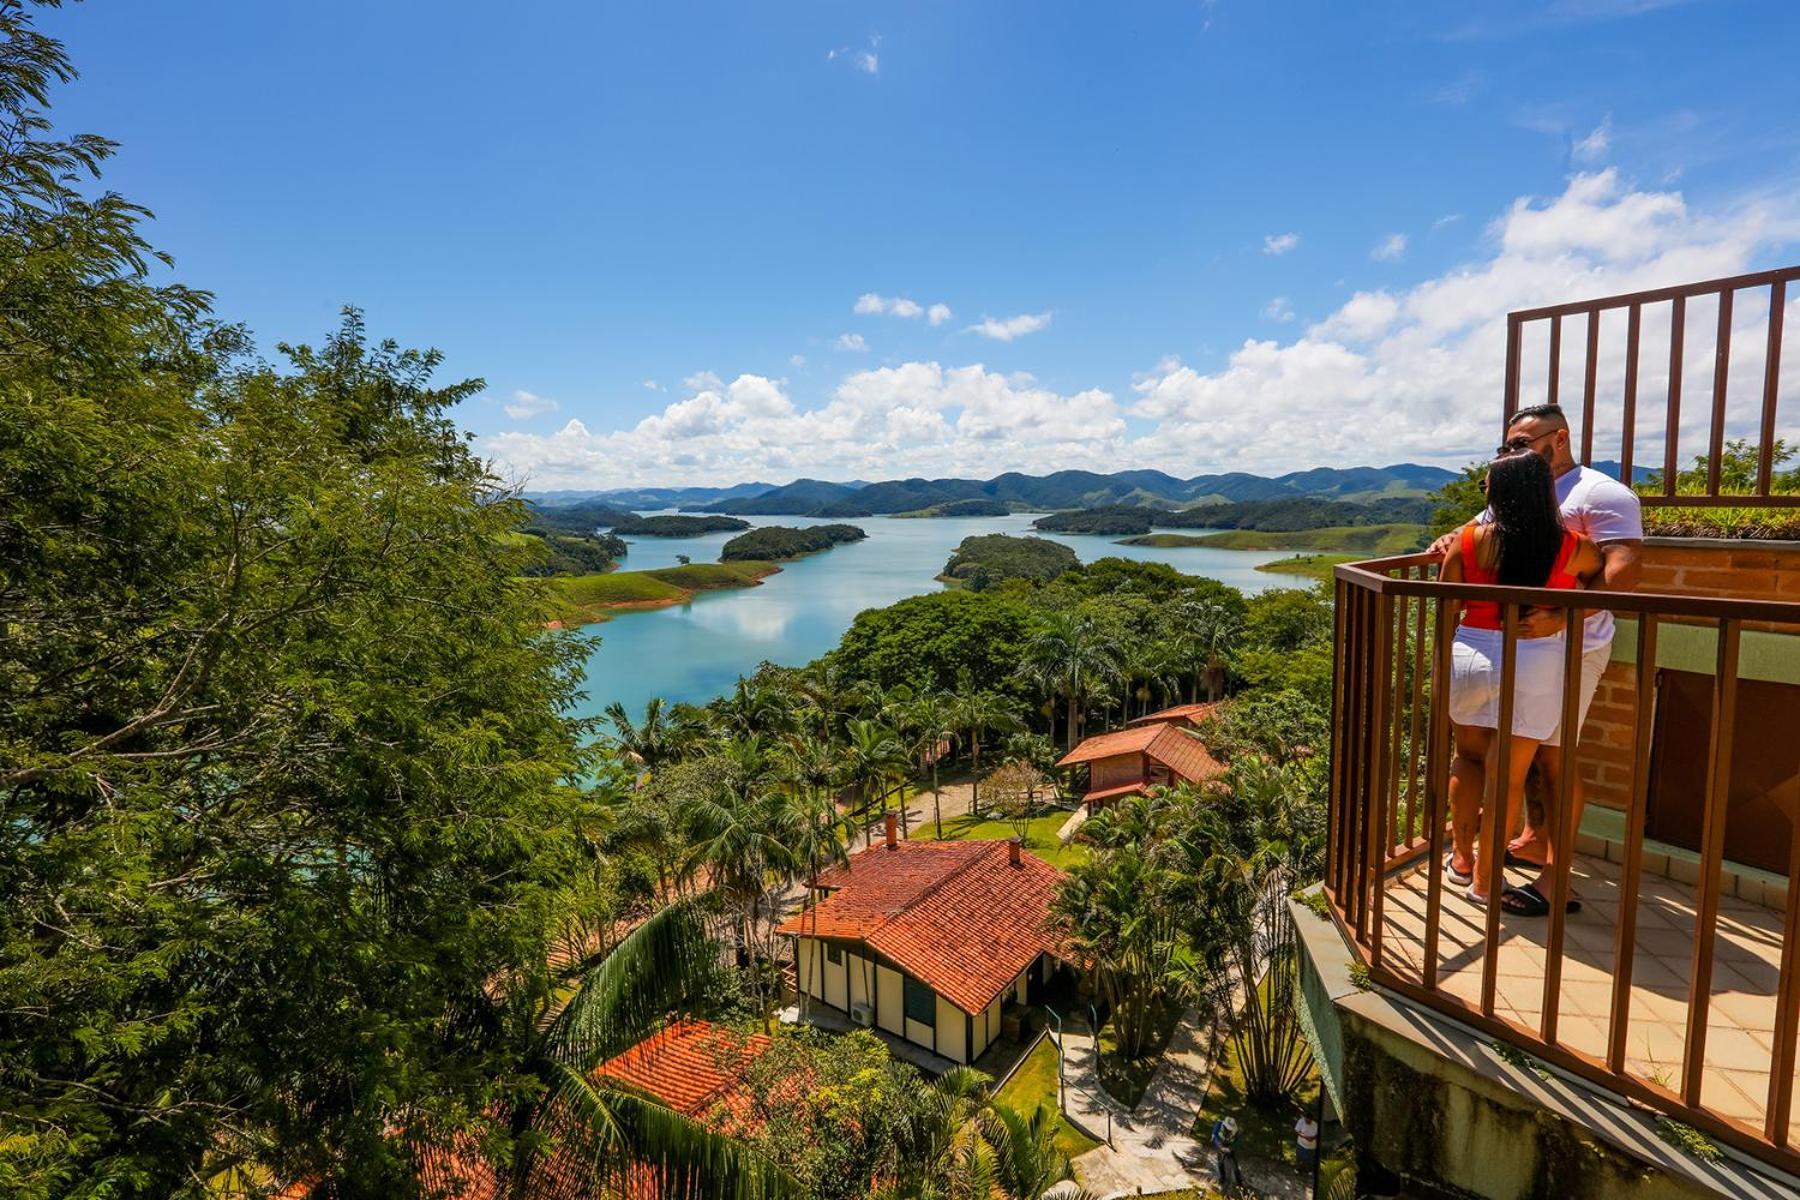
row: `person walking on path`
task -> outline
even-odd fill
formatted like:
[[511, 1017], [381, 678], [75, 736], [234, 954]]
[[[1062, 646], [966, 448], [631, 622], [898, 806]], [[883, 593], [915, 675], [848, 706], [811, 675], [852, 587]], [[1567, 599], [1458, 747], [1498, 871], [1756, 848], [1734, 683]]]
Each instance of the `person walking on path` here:
[[1296, 1140], [1298, 1165], [1303, 1168], [1312, 1168], [1317, 1156], [1319, 1127], [1310, 1112], [1303, 1112], [1294, 1126]]

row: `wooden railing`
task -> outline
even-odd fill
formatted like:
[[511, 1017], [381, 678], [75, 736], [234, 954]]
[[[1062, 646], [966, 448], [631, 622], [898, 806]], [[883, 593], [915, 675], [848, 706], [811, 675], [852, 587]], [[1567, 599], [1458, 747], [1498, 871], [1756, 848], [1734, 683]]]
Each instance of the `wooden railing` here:
[[[1742, 631], [1747, 621], [1800, 631], [1800, 603], [1650, 594], [1606, 594], [1440, 582], [1436, 556], [1420, 554], [1336, 567], [1336, 651], [1326, 893], [1340, 924], [1376, 982], [1792, 1171], [1800, 1167], [1789, 1133], [1800, 1010], [1800, 831], [1792, 840], [1766, 1122], [1759, 1132], [1722, 1118], [1701, 1103], [1718, 923]], [[1495, 1009], [1502, 912], [1498, 902], [1488, 904], [1478, 1002], [1440, 988], [1439, 957], [1452, 740], [1447, 705], [1456, 602], [1495, 600], [1503, 614], [1496, 776], [1503, 779], [1514, 748], [1511, 734], [1520, 618], [1527, 607], [1561, 610], [1564, 622], [1562, 728], [1576, 728], [1583, 627], [1579, 605], [1602, 605], [1636, 624], [1637, 705], [1605, 1055], [1575, 1051], [1558, 1033], [1567, 904], [1575, 833], [1570, 790], [1579, 768], [1578, 738], [1566, 737], [1559, 795], [1553, 798], [1557, 860], [1551, 891], [1540, 1023], [1530, 1029]], [[1683, 1063], [1680, 1078], [1658, 1082], [1627, 1071], [1626, 1054], [1648, 797], [1659, 625], [1708, 625], [1717, 632], [1710, 743]], [[1394, 877], [1417, 866], [1424, 856], [1426, 903], [1420, 973], [1397, 970], [1384, 921], [1384, 898]], [[1504, 887], [1502, 803], [1484, 803], [1482, 834], [1489, 876], [1485, 893], [1497, 900]]]
[[[1646, 320], [1661, 321], [1666, 310], [1669, 333], [1666, 393], [1662, 400], [1661, 487], [1642, 496], [1646, 506], [1691, 507], [1743, 506], [1750, 499], [1759, 507], [1800, 507], [1800, 492], [1773, 491], [1784, 321], [1789, 285], [1800, 280], [1800, 266], [1734, 277], [1513, 312], [1508, 319], [1503, 412], [1508, 419], [1520, 408], [1522, 352], [1527, 332], [1547, 325], [1547, 365], [1543, 392], [1525, 398], [1525, 404], [1562, 404], [1564, 326], [1585, 329], [1579, 415], [1570, 413], [1580, 432], [1580, 462], [1593, 464], [1603, 313], [1622, 309], [1626, 312], [1619, 448], [1622, 480], [1632, 482], [1640, 421], [1639, 380]], [[1717, 302], [1704, 485], [1698, 492], [1678, 493], [1677, 477], [1684, 464], [1680, 444], [1689, 302], [1697, 299]], [[1727, 438], [1727, 402], [1734, 340], [1759, 340], [1763, 354], [1756, 439], [1757, 469], [1748, 492], [1725, 492], [1720, 472]], [[1734, 339], [1734, 306], [1738, 292], [1767, 290], [1769, 316], [1763, 328]]]

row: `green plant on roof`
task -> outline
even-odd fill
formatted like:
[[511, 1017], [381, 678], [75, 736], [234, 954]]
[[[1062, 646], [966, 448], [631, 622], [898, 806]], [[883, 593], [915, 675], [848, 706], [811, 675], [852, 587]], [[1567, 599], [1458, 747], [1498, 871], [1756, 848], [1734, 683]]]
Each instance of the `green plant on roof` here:
[[1715, 1162], [1723, 1159], [1723, 1153], [1716, 1144], [1698, 1130], [1686, 1124], [1660, 1116], [1657, 1120], [1657, 1135], [1662, 1140], [1692, 1157], [1707, 1162]]

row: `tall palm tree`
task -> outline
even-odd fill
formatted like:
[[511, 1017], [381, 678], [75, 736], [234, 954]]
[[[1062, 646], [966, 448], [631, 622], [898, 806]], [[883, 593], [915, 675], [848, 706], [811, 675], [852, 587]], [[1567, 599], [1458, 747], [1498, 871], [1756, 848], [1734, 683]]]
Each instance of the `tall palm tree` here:
[[1122, 647], [1107, 628], [1088, 614], [1066, 611], [1047, 614], [1024, 647], [1024, 669], [1028, 677], [1052, 694], [1060, 692], [1067, 707], [1066, 749], [1074, 749], [1082, 705], [1094, 683], [1119, 675]]
[[1178, 611], [1182, 627], [1179, 643], [1194, 673], [1195, 686], [1192, 701], [1197, 702], [1203, 685], [1208, 700], [1217, 700], [1224, 692], [1225, 664], [1241, 639], [1244, 627], [1241, 615], [1230, 607], [1216, 600], [1198, 600], [1182, 605]]
[[981, 756], [982, 740], [985, 734], [1008, 732], [1022, 727], [1015, 704], [998, 693], [976, 688], [967, 674], [959, 678], [958, 690], [952, 701], [955, 725], [969, 732], [973, 773], [971, 785], [971, 816], [980, 817], [979, 779], [981, 770]]
[[939, 767], [943, 755], [955, 740], [959, 723], [957, 710], [951, 698], [942, 693], [926, 693], [915, 700], [910, 707], [908, 724], [913, 732], [911, 750], [930, 766], [934, 815], [935, 837], [942, 839], [941, 798], [939, 788]]
[[[568, 1187], [570, 1171], [581, 1173], [577, 1183], [599, 1195], [622, 1191], [635, 1172], [653, 1172], [663, 1196], [687, 1200], [716, 1197], [738, 1200], [775, 1200], [800, 1194], [797, 1182], [755, 1151], [681, 1114], [656, 1098], [594, 1075], [598, 1065], [637, 1043], [707, 989], [716, 977], [716, 950], [694, 905], [684, 902], [661, 910], [601, 957], [564, 964], [528, 1002], [537, 1011], [534, 1019], [510, 1024], [525, 1031], [518, 1056], [518, 1073], [549, 1082], [546, 1092], [516, 1089], [504, 1115], [515, 1149], [502, 1178], [508, 1200], [527, 1200]], [[475, 1002], [496, 1008], [502, 1001], [484, 995]], [[487, 1018], [497, 1029], [503, 1020], [497, 1011]]]
[[1028, 1115], [996, 1103], [986, 1092], [987, 1077], [970, 1067], [957, 1067], [929, 1085], [904, 1136], [900, 1164], [892, 1184], [878, 1195], [907, 1200], [1042, 1200], [1053, 1192], [1061, 1200], [1091, 1200], [1092, 1195], [1069, 1183], [1073, 1174], [1068, 1158], [1054, 1143], [1062, 1119], [1052, 1106], [1040, 1105]]
[[654, 697], [646, 702], [642, 721], [634, 721], [620, 702], [612, 702], [605, 708], [605, 716], [612, 729], [610, 740], [627, 759], [643, 770], [652, 772], [678, 755], [682, 749], [683, 732], [670, 717], [661, 697]]
[[[787, 824], [794, 838], [788, 849], [788, 860], [796, 869], [804, 871], [805, 907], [812, 918], [817, 935], [817, 876], [827, 865], [848, 863], [847, 844], [853, 830], [853, 821], [839, 810], [832, 788], [839, 766], [837, 749], [823, 740], [797, 737], [786, 749], [783, 775], [795, 789], [789, 801], [794, 817]], [[809, 1007], [810, 994], [806, 972], [809, 961], [796, 963], [796, 980], [803, 1014]]]
[[906, 750], [892, 729], [876, 721], [861, 719], [852, 719], [846, 723], [847, 742], [843, 750], [844, 777], [854, 788], [863, 811], [869, 811], [879, 802], [881, 814], [885, 814], [887, 798], [895, 778], [903, 778], [910, 764]]

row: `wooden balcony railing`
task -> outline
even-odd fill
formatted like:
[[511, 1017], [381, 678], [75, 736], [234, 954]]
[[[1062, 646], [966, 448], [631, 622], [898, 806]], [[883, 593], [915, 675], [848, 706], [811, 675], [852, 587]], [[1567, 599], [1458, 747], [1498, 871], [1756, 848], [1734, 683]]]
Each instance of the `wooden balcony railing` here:
[[[1800, 492], [1776, 492], [1774, 448], [1782, 427], [1778, 426], [1784, 324], [1790, 284], [1800, 280], [1800, 266], [1734, 277], [1513, 312], [1508, 319], [1503, 411], [1508, 418], [1521, 406], [1521, 384], [1525, 339], [1543, 329], [1547, 334], [1542, 389], [1524, 398], [1524, 404], [1565, 403], [1562, 392], [1564, 328], [1584, 330], [1579, 412], [1569, 411], [1580, 432], [1580, 462], [1593, 465], [1597, 424], [1599, 403], [1607, 401], [1610, 418], [1611, 383], [1601, 387], [1602, 316], [1619, 309], [1625, 312], [1618, 449], [1622, 480], [1633, 481], [1644, 399], [1639, 394], [1647, 328], [1668, 329], [1666, 382], [1661, 414], [1661, 487], [1643, 492], [1643, 504], [1654, 507], [1800, 506]], [[1716, 306], [1716, 328], [1712, 331], [1705, 475], [1702, 488], [1681, 490], [1676, 480], [1684, 464], [1681, 448], [1684, 378], [1688, 371], [1688, 307], [1694, 301]], [[1758, 465], [1748, 490], [1728, 491], [1721, 472], [1728, 431], [1729, 396], [1734, 344], [1750, 342], [1738, 355], [1751, 358], [1759, 348], [1762, 356], [1754, 433]], [[1767, 292], [1768, 315], [1759, 328], [1738, 329], [1734, 321], [1737, 294]]]
[[[1760, 1128], [1719, 1112], [1707, 1099], [1709, 1009], [1719, 931], [1727, 804], [1743, 627], [1800, 633], [1800, 603], [1653, 594], [1605, 594], [1439, 582], [1435, 556], [1411, 555], [1336, 567], [1336, 647], [1331, 794], [1326, 891], [1339, 922], [1376, 982], [1792, 1171], [1800, 1166], [1790, 1135], [1800, 1011], [1800, 833], [1792, 839], [1777, 985], [1772, 990], [1774, 1052]], [[1621, 622], [1635, 624], [1638, 703], [1611, 963], [1611, 1002], [1604, 1045], [1575, 1046], [1559, 1027], [1575, 833], [1570, 792], [1580, 767], [1577, 739], [1566, 737], [1560, 791], [1551, 804], [1558, 852], [1548, 918], [1505, 916], [1499, 904], [1461, 910], [1484, 920], [1478, 989], [1468, 961], [1459, 966], [1469, 987], [1448, 988], [1443, 977], [1449, 772], [1453, 750], [1447, 706], [1455, 601], [1499, 601], [1503, 612], [1502, 693], [1496, 742], [1500, 779], [1514, 750], [1511, 736], [1518, 624], [1526, 607], [1555, 608], [1565, 613], [1563, 728], [1575, 728], [1583, 626], [1578, 605], [1603, 600]], [[1684, 1046], [1679, 1077], [1650, 1078], [1627, 1063], [1649, 785], [1659, 626], [1674, 622], [1709, 626], [1717, 640], [1699, 878], [1693, 886], [1693, 941], [1689, 964]], [[1499, 1004], [1502, 944], [1523, 935], [1542, 958], [1541, 994], [1521, 998], [1519, 977], [1509, 976], [1505, 1006]], [[1389, 919], [1390, 894], [1403, 879], [1424, 898], [1423, 930]], [[1503, 845], [1502, 803], [1486, 802], [1480, 836], [1487, 848]], [[1489, 852], [1486, 894], [1497, 899], [1504, 888], [1504, 855]], [[1533, 1024], [1517, 1019], [1521, 1009], [1537, 1014]]]

